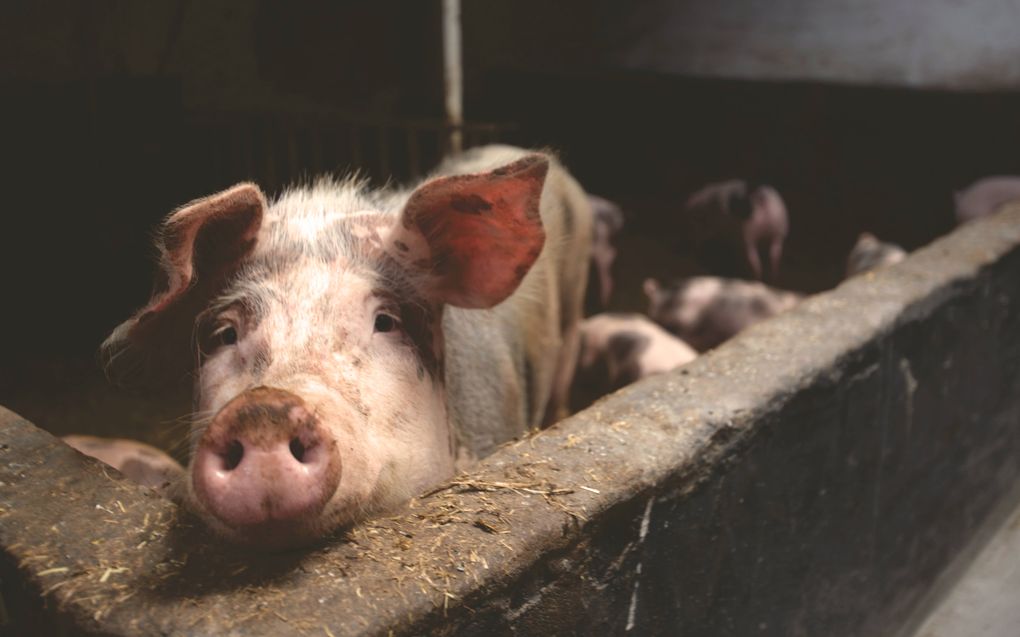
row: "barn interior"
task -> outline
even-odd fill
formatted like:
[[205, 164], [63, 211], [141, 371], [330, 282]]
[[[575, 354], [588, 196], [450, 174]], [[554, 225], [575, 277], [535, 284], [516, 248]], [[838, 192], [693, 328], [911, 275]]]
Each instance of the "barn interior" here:
[[[410, 183], [434, 165], [446, 148], [440, 3], [358, 2], [224, 2], [206, 6], [187, 1], [81, 2], [6, 2], [0, 22], [0, 87], [6, 153], [6, 218], [0, 240], [3, 303], [0, 363], [0, 401], [55, 433], [128, 434], [170, 449], [180, 438], [181, 388], [157, 400], [110, 387], [96, 364], [96, 349], [112, 328], [146, 300], [153, 274], [152, 234], [162, 218], [179, 205], [243, 180], [255, 180], [270, 194], [320, 174], [359, 171], [378, 183]], [[1020, 93], [1008, 43], [996, 35], [1004, 17], [980, 3], [937, 3], [915, 11], [910, 2], [825, 3], [735, 3], [729, 8], [690, 3], [557, 2], [530, 2], [465, 4], [462, 11], [465, 145], [498, 141], [554, 149], [589, 191], [619, 202], [626, 213], [610, 309], [643, 311], [642, 278], [673, 278], [695, 272], [675, 220], [684, 198], [705, 182], [736, 176], [771, 182], [787, 200], [792, 225], [778, 286], [809, 293], [833, 287], [843, 276], [844, 260], [859, 232], [868, 231], [913, 250], [952, 229], [952, 193], [982, 175], [1020, 173]]]
[[[787, 202], [791, 229], [776, 287], [809, 294], [832, 289], [843, 280], [847, 254], [862, 231], [914, 251], [954, 229], [953, 194], [982, 176], [1020, 174], [1020, 45], [1015, 37], [1020, 8], [1015, 2], [872, 0], [614, 3], [607, 0], [499, 1], [462, 4], [464, 145], [503, 143], [554, 150], [588, 191], [620, 203], [627, 220], [619, 237], [611, 311], [643, 312], [648, 306], [640, 285], [647, 276], [666, 280], [702, 272], [677, 217], [686, 197], [708, 182], [739, 176], [775, 185]], [[153, 232], [168, 213], [186, 202], [250, 179], [271, 195], [320, 175], [359, 173], [378, 185], [415, 183], [448, 151], [440, 2], [225, 0], [210, 4], [187, 0], [17, 1], [0, 4], [0, 125], [6, 153], [6, 212], [0, 234], [0, 404], [56, 435], [78, 433], [138, 439], [186, 458], [190, 378], [154, 393], [113, 386], [98, 365], [97, 350], [108, 333], [149, 298], [154, 268]]]

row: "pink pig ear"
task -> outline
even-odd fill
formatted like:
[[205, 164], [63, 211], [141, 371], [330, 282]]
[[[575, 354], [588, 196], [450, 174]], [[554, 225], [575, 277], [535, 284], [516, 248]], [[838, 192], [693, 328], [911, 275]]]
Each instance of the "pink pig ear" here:
[[213, 297], [221, 292], [226, 281], [255, 246], [266, 206], [266, 199], [255, 184], [243, 183], [215, 195], [192, 202], [174, 212], [165, 221], [155, 241], [161, 261], [151, 299], [142, 309], [118, 327], [103, 345], [101, 353], [109, 376], [124, 381], [145, 377], [150, 370], [184, 374], [194, 362], [191, 339], [195, 319]]
[[540, 200], [549, 163], [545, 156], [533, 154], [487, 173], [441, 177], [425, 183], [413, 192], [403, 211], [401, 222], [389, 238], [389, 251], [403, 262], [427, 275], [428, 294], [440, 302], [467, 308], [489, 308], [501, 302], [513, 293], [539, 256], [544, 245], [545, 235], [540, 214]]

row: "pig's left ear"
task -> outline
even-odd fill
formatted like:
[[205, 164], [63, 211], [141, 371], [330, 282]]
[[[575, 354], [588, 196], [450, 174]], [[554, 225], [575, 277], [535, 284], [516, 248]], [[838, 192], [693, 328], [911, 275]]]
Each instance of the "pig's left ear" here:
[[406, 266], [425, 276], [428, 295], [441, 302], [464, 308], [488, 308], [500, 303], [514, 292], [541, 252], [545, 238], [540, 212], [540, 201], [549, 160], [542, 155], [532, 154], [491, 172], [443, 177], [426, 182], [413, 192], [403, 211], [401, 220], [388, 239], [387, 251]]
[[228, 278], [235, 273], [241, 262], [254, 248], [266, 206], [265, 196], [255, 184], [243, 183], [215, 195], [197, 200], [178, 209], [165, 220], [156, 239], [156, 247], [160, 256], [160, 266], [150, 301], [133, 316], [118, 327], [104, 343], [100, 352], [109, 377], [122, 382], [152, 380], [186, 373], [195, 362], [191, 342], [195, 319], [213, 297], [221, 292]]

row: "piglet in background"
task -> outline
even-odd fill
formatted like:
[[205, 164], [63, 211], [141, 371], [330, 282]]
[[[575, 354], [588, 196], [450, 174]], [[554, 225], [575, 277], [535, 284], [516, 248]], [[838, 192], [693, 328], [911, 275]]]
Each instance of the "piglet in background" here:
[[787, 209], [781, 196], [773, 187], [737, 179], [708, 184], [688, 198], [682, 213], [685, 228], [694, 244], [698, 259], [715, 274], [773, 280], [778, 276], [784, 245], [789, 229]]
[[954, 194], [955, 204], [955, 216], [958, 224], [969, 222], [994, 213], [1004, 205], [1010, 202], [1020, 200], [1020, 176], [992, 176], [980, 179], [962, 190], [958, 191]]
[[698, 353], [681, 340], [670, 334], [644, 316], [637, 314], [604, 313], [589, 318], [581, 323], [581, 343], [571, 396], [571, 407], [575, 411], [585, 408], [599, 398], [650, 375], [666, 372], [694, 360]]
[[622, 210], [616, 203], [598, 196], [588, 194], [588, 198], [591, 205], [593, 218], [592, 233], [591, 263], [589, 268], [588, 283], [585, 299], [585, 312], [590, 315], [606, 309], [612, 294], [613, 284], [612, 267], [618, 252], [613, 241], [624, 226], [624, 215]]
[[645, 279], [644, 291], [649, 300], [648, 315], [657, 323], [700, 352], [712, 349], [753, 324], [776, 315], [796, 305], [804, 297], [797, 293], [775, 289], [758, 282], [703, 276], [677, 280], [664, 286], [654, 279]]
[[61, 438], [64, 442], [81, 453], [93, 457], [118, 470], [130, 480], [147, 487], [162, 489], [182, 478], [184, 474], [184, 468], [166, 453], [154, 447], [134, 440], [102, 438], [85, 435], [68, 435]]
[[893, 243], [883, 242], [870, 233], [865, 232], [860, 234], [858, 239], [848, 256], [846, 267], [846, 278], [901, 262], [907, 257], [907, 252], [901, 247]]

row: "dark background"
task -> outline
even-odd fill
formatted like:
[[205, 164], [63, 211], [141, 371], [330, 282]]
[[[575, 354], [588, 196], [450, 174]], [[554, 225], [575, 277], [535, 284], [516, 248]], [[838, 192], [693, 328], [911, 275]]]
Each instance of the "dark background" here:
[[[0, 237], [0, 402], [51, 430], [107, 433], [170, 420], [181, 413], [176, 407], [154, 408], [152, 399], [109, 390], [93, 361], [97, 346], [113, 327], [146, 300], [152, 274], [151, 231], [174, 207], [247, 178], [256, 180], [269, 192], [319, 173], [359, 168], [381, 184], [390, 176], [403, 183], [426, 171], [442, 154], [442, 73], [439, 2], [192, 2], [185, 0], [138, 2], [19, 1], [0, 3], [0, 139], [4, 140], [4, 200]], [[780, 286], [815, 293], [839, 282], [846, 254], [861, 230], [915, 249], [952, 228], [951, 192], [982, 175], [1020, 172], [1020, 93], [957, 91], [784, 80], [724, 79], [618, 65], [619, 52], [643, 36], [625, 21], [623, 5], [605, 2], [466, 2], [464, 7], [465, 106], [468, 143], [495, 141], [555, 148], [587, 190], [619, 201], [628, 212], [614, 307], [641, 310], [640, 279], [685, 274], [688, 261], [673, 252], [676, 211], [685, 196], [707, 181], [738, 176], [768, 181], [785, 196], [792, 227]], [[130, 435], [167, 444], [162, 436], [134, 429]]]

